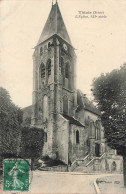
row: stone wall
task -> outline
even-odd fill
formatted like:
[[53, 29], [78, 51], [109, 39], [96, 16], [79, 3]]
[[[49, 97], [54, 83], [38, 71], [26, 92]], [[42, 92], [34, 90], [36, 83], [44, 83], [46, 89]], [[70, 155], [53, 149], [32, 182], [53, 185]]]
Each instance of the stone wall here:
[[[75, 125], [71, 124], [70, 126], [69, 133], [69, 159], [71, 163], [78, 158], [83, 158], [86, 154], [88, 151], [87, 140], [87, 136], [86, 131], [84, 127], [82, 127]], [[79, 132], [79, 143], [76, 142], [76, 133], [77, 129]]]
[[108, 170], [110, 172], [122, 172], [123, 168], [123, 164], [122, 157], [118, 155], [111, 154], [107, 153], [106, 156], [107, 160], [106, 158], [106, 170]]
[[58, 159], [59, 159], [67, 164], [68, 164], [68, 142], [69, 126], [69, 121], [65, 119], [62, 115], [59, 114], [57, 117], [57, 135], [56, 139], [57, 145]]
[[117, 155], [105, 153], [103, 156], [104, 157], [94, 159], [94, 163], [91, 167], [92, 170], [94, 171], [101, 172], [116, 173], [122, 173], [123, 169], [123, 166], [122, 157]]
[[67, 165], [57, 165], [59, 166], [48, 167], [40, 168], [41, 171], [45, 171], [58, 172], [67, 172], [68, 170], [68, 169]]

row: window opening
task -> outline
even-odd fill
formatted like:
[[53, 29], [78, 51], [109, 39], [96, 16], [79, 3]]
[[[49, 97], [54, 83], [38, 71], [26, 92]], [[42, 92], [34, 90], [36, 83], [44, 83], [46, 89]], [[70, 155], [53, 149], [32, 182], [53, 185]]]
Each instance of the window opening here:
[[42, 62], [41, 67], [41, 71], [40, 69], [41, 73], [40, 71], [41, 75], [41, 78], [44, 78], [45, 76], [45, 66]]
[[40, 57], [43, 53], [43, 47], [40, 47]]
[[45, 131], [45, 142], [47, 142], [47, 133]]
[[67, 115], [68, 113], [68, 100], [67, 96], [64, 96], [63, 99], [63, 113]]
[[68, 62], [65, 67], [65, 76], [68, 80], [69, 77], [70, 69]]
[[48, 46], [49, 50], [51, 47], [51, 43], [49, 41]]
[[47, 63], [48, 75], [48, 76], [51, 75], [51, 60], [49, 59]]
[[79, 144], [79, 131], [77, 129], [76, 134], [76, 144]]

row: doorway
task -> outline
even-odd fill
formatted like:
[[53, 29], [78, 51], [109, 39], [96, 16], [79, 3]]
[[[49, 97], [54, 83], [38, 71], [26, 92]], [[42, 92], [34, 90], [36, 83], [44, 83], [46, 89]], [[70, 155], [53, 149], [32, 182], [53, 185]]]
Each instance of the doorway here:
[[100, 144], [96, 143], [95, 146], [95, 156], [98, 157], [100, 156]]

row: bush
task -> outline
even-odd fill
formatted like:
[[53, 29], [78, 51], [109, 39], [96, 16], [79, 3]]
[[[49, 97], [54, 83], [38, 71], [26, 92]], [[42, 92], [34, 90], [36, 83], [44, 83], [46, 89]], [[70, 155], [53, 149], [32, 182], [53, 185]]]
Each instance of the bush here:
[[22, 130], [21, 146], [20, 150], [20, 154], [19, 156], [24, 159], [31, 159], [32, 165], [32, 169], [34, 169], [34, 164], [36, 161], [37, 160], [41, 158], [43, 146], [44, 144], [44, 131], [41, 129], [37, 128], [23, 127]]
[[44, 156], [43, 158], [42, 156], [42, 159], [46, 165], [48, 167], [61, 165], [65, 165], [65, 163], [60, 160], [56, 159], [53, 159], [48, 156]]

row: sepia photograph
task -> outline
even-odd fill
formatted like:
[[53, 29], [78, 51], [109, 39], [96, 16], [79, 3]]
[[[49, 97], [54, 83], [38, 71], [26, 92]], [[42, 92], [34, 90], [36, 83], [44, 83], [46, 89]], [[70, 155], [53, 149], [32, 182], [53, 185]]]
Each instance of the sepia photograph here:
[[36, 194], [48, 194], [52, 193], [61, 194], [101, 194], [126, 194], [126, 0], [10, 0], [0, 0], [0, 194], [7, 194], [25, 193]]

